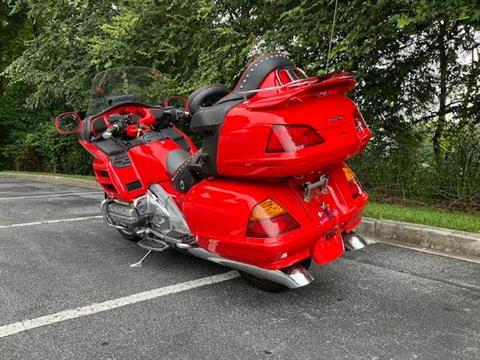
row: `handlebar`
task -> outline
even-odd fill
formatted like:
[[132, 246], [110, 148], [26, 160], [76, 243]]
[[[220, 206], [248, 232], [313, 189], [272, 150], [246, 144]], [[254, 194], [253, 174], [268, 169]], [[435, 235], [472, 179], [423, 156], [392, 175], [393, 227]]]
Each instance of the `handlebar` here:
[[[130, 125], [136, 122], [134, 117], [131, 115], [118, 115], [114, 114], [109, 116], [109, 121], [111, 125], [103, 132], [102, 137], [105, 139], [109, 139], [113, 136], [118, 134], [128, 125]], [[190, 118], [189, 112], [178, 108], [170, 107], [168, 108], [164, 108], [162, 113], [156, 121], [160, 121], [160, 118], [165, 120], [171, 123], [178, 121], [184, 121]]]
[[121, 128], [120, 127], [118, 124], [113, 124], [112, 126], [108, 128], [103, 132], [102, 136], [104, 139], [108, 139], [112, 137], [115, 133], [119, 132]]
[[171, 114], [173, 118], [174, 121], [183, 120], [188, 119], [190, 116], [189, 112], [184, 110], [184, 109], [173, 108], [172, 110], [171, 108]]

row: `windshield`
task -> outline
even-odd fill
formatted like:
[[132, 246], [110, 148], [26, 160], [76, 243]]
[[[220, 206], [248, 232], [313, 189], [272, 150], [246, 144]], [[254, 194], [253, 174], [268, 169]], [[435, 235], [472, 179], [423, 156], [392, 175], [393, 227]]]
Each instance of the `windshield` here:
[[152, 68], [131, 66], [129, 67], [121, 67], [106, 70], [96, 75], [92, 82], [92, 86], [89, 107], [87, 112], [87, 116], [96, 115], [115, 105], [123, 103], [140, 103], [150, 106], [159, 105], [162, 99], [167, 96], [166, 92], [168, 88], [165, 77], [157, 70]]

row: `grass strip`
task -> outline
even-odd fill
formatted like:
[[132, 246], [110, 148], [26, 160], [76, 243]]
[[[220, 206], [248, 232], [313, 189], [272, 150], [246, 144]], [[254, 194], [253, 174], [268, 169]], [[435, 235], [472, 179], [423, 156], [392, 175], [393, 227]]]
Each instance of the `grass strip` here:
[[367, 206], [364, 215], [367, 217], [378, 219], [393, 220], [426, 225], [455, 230], [480, 233], [480, 214], [476, 213], [469, 213], [436, 209], [425, 206], [407, 206], [392, 204], [377, 203], [373, 202]]

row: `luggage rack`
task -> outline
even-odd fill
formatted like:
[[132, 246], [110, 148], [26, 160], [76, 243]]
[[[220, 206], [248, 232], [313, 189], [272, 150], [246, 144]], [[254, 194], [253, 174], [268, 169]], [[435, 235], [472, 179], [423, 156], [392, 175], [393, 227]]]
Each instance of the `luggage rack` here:
[[249, 95], [268, 91], [281, 90], [281, 89], [297, 87], [308, 85], [318, 82], [318, 78], [316, 76], [312, 77], [307, 77], [303, 71], [304, 70], [298, 69], [305, 77], [305, 78], [293, 80], [290, 82], [284, 84], [280, 77], [278, 73], [280, 69], [277, 69], [276, 72], [277, 78], [281, 84], [281, 85], [276, 86], [257, 89], [236, 92], [236, 94], [242, 96], [244, 100], [244, 102], [248, 102], [248, 97]]

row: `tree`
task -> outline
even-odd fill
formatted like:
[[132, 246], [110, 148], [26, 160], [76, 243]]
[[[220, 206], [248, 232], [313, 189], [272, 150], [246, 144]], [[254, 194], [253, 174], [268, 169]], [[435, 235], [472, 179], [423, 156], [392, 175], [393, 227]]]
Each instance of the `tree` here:
[[[375, 135], [369, 150], [359, 163], [360, 174], [379, 184], [401, 185], [403, 194], [425, 182], [425, 177], [443, 171], [460, 150], [473, 147], [459, 143], [460, 136], [480, 122], [480, 65], [480, 11], [473, 2], [465, 0], [416, 0], [338, 1], [337, 18], [330, 55], [328, 50], [336, 0], [315, 1], [299, 0], [174, 0], [170, 1], [150, 0], [83, 1], [77, 0], [16, 0], [1, 8], [9, 16], [19, 16], [22, 20], [11, 23], [8, 31], [1, 27], [0, 38], [11, 51], [0, 67], [11, 88], [23, 87], [28, 108], [48, 114], [31, 120], [35, 124], [51, 121], [50, 115], [61, 110], [85, 110], [90, 82], [96, 72], [116, 66], [137, 65], [157, 67], [169, 79], [169, 93], [186, 95], [200, 86], [216, 82], [232, 86], [249, 61], [259, 53], [272, 50], [288, 51], [295, 63], [311, 74], [322, 74], [329, 71], [347, 70], [355, 73], [359, 82], [354, 95]], [[460, 164], [456, 170], [449, 165], [450, 173], [469, 173]], [[24, 35], [19, 35], [15, 24], [23, 24]], [[436, 188], [431, 194], [452, 191], [445, 188]], [[37, 140], [32, 148], [41, 148]], [[476, 136], [467, 141], [477, 142]]]

